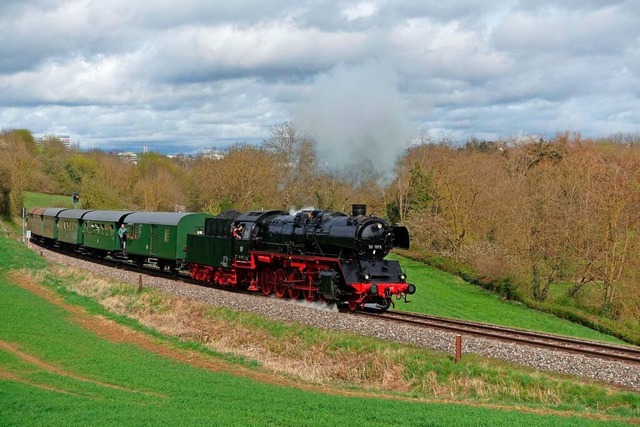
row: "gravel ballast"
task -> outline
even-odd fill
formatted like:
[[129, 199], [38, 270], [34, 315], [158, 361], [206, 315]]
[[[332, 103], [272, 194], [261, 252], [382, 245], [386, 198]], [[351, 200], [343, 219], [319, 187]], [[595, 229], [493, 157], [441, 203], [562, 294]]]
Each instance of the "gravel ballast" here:
[[[156, 277], [135, 271], [111, 267], [72, 257], [37, 247], [33, 248], [51, 261], [137, 286], [142, 275], [143, 284], [161, 291], [207, 304], [255, 313], [274, 319], [328, 329], [348, 331], [364, 335], [438, 350], [453, 355], [455, 351], [455, 340], [456, 334], [435, 329], [403, 325], [392, 322], [342, 313], [325, 305], [297, 302], [259, 295], [231, 292], [226, 290], [192, 285], [179, 281]], [[636, 364], [619, 362], [502, 341], [463, 335], [463, 353], [473, 353], [483, 356], [495, 358], [545, 371], [558, 372], [589, 378], [635, 390], [640, 392], [640, 366]]]

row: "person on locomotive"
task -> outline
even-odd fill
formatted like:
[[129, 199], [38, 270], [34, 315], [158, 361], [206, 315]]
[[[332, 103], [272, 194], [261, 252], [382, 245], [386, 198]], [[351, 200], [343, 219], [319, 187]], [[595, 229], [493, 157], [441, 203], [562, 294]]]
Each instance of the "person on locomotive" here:
[[235, 239], [241, 239], [244, 232], [245, 224], [243, 223], [239, 223], [241, 224], [238, 224], [233, 228], [232, 235]]

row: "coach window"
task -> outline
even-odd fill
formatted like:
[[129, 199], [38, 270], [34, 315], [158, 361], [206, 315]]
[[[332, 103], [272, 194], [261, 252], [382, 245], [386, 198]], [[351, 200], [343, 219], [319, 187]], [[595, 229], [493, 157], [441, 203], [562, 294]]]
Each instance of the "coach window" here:
[[129, 237], [132, 239], [136, 239], [140, 237], [141, 236], [142, 226], [140, 225], [132, 225], [131, 230], [132, 228], [132, 235]]

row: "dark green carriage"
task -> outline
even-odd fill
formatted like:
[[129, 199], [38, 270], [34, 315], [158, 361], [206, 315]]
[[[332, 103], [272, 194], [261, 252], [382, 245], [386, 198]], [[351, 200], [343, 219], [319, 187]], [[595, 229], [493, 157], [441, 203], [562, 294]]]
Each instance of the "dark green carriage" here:
[[169, 265], [180, 268], [184, 263], [186, 254], [187, 234], [204, 234], [204, 223], [206, 218], [212, 218], [209, 214], [199, 213], [136, 212], [127, 216], [124, 221], [126, 225], [128, 237], [126, 251], [128, 256], [133, 259], [139, 264], [149, 259], [156, 259], [159, 266]]
[[42, 214], [42, 232], [41, 236], [46, 239], [53, 240], [57, 240], [58, 236], [58, 229], [57, 218], [59, 214], [68, 209], [62, 208], [47, 208]]
[[84, 246], [104, 254], [116, 252], [122, 250], [120, 239], [118, 234], [118, 230], [123, 223], [126, 216], [134, 212], [132, 211], [93, 211], [86, 214], [83, 219], [85, 231], [84, 236]]
[[195, 264], [229, 268], [233, 259], [233, 239], [231, 235], [231, 224], [234, 219], [218, 218], [208, 218], [205, 222], [205, 234], [191, 234], [187, 235], [187, 248], [186, 261], [191, 264]]
[[42, 236], [43, 219], [42, 215], [47, 208], [39, 207], [37, 208], [33, 208], [27, 215], [27, 230], [31, 232], [32, 238], [38, 238]]
[[75, 245], [82, 245], [84, 240], [84, 224], [83, 217], [91, 210], [69, 209], [59, 212], [57, 222], [58, 234], [57, 241]]

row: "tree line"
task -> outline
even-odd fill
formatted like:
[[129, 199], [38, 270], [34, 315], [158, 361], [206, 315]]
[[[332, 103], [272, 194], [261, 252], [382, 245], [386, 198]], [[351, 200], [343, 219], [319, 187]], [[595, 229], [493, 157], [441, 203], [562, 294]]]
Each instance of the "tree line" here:
[[0, 211], [5, 216], [19, 212], [23, 192], [31, 190], [59, 194], [81, 193], [82, 208], [172, 211], [179, 209], [217, 213], [226, 210], [314, 208], [348, 212], [352, 203], [367, 203], [368, 211], [408, 226], [412, 237], [412, 255], [468, 268], [477, 279], [501, 286], [506, 296], [544, 302], [559, 285], [573, 304], [639, 329], [640, 309], [640, 256], [640, 138], [622, 134], [600, 139], [583, 138], [579, 133], [563, 132], [548, 140], [514, 138], [497, 141], [470, 140], [463, 144], [422, 138], [421, 143], [410, 147], [398, 161], [393, 182], [385, 182], [373, 173], [356, 184], [347, 177], [325, 171], [319, 165], [315, 141], [308, 135], [300, 134], [290, 122], [275, 125], [261, 145], [236, 144], [227, 149], [221, 158], [201, 155], [170, 158], [154, 152], [139, 155], [137, 165], [99, 150], [84, 152], [68, 148], [54, 137], [37, 144], [28, 130], [3, 131], [0, 135], [0, 148], [6, 155], [0, 158]]
[[428, 141], [409, 150], [399, 163], [390, 214], [409, 225], [416, 250], [438, 255], [473, 268], [475, 277], [492, 284], [504, 284], [503, 291], [518, 299], [529, 298], [536, 302], [545, 302], [555, 286], [564, 290], [563, 298], [588, 311], [626, 324], [630, 330], [640, 330], [640, 186], [640, 136], [617, 135], [604, 139], [584, 139], [579, 133], [563, 132], [548, 140], [533, 139], [490, 142], [470, 141], [463, 146]]
[[373, 175], [369, 181], [355, 186], [346, 178], [321, 170], [318, 165], [315, 141], [309, 136], [298, 133], [291, 123], [286, 122], [273, 126], [268, 138], [258, 145], [236, 143], [224, 151], [223, 156], [210, 156], [206, 153], [190, 156], [178, 155], [171, 158], [156, 152], [139, 154], [136, 165], [125, 158], [98, 150], [84, 152], [73, 148], [67, 148], [59, 139], [52, 137], [37, 143], [28, 130], [9, 130], [0, 132], [0, 149], [10, 154], [0, 159], [0, 169], [3, 215], [17, 214], [22, 206], [22, 198], [25, 191], [36, 191], [54, 194], [80, 193], [82, 207], [88, 209], [131, 209], [151, 211], [173, 211], [177, 209], [208, 212], [215, 214], [225, 210], [274, 209], [288, 210], [292, 208], [313, 207], [320, 209], [347, 211], [354, 199], [368, 204], [379, 214], [384, 215], [384, 203], [377, 197], [380, 189]]

